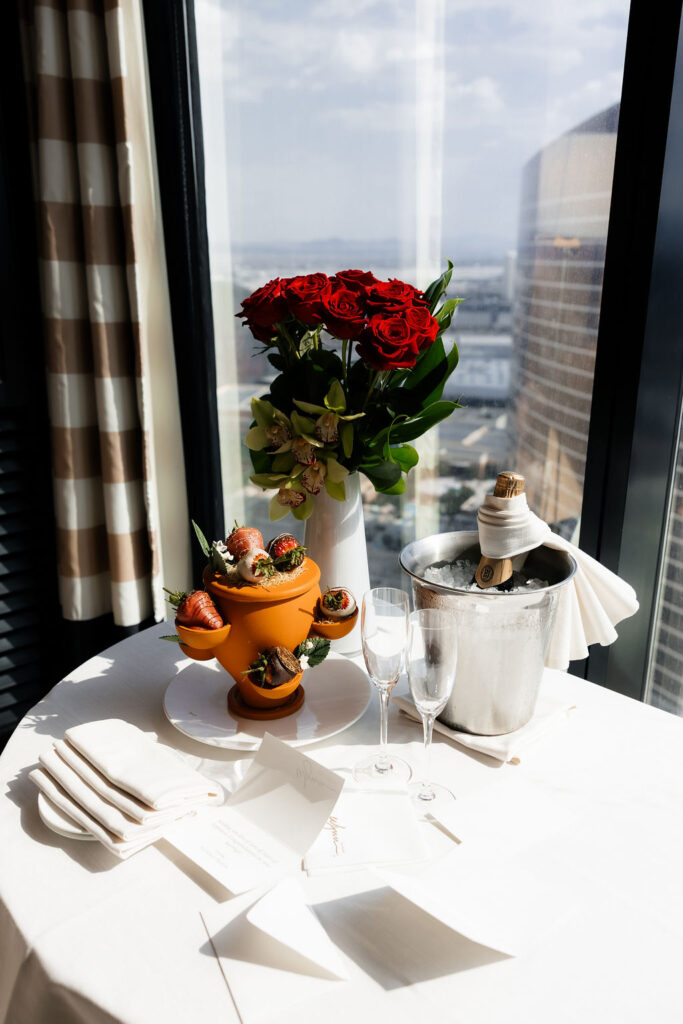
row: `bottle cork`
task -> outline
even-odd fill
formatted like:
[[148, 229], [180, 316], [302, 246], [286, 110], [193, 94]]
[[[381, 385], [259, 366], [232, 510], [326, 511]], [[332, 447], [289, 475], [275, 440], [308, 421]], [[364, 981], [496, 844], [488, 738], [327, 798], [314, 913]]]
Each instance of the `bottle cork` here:
[[[513, 566], [511, 558], [494, 559], [482, 555], [474, 579], [478, 586], [482, 589], [488, 589], [495, 586], [500, 589], [509, 589], [512, 583]], [[525, 485], [525, 477], [509, 470], [498, 474], [493, 493], [494, 497], [509, 498], [524, 493]]]

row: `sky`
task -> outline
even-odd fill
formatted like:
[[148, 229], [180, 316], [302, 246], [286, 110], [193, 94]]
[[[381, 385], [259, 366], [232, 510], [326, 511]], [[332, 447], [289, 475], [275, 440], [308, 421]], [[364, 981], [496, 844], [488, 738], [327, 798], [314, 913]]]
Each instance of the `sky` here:
[[619, 99], [628, 11], [626, 0], [306, 0], [196, 0], [209, 213], [214, 248], [331, 239], [375, 241], [394, 238], [454, 252], [462, 257], [502, 254], [516, 245], [521, 172], [528, 159], [548, 142]]

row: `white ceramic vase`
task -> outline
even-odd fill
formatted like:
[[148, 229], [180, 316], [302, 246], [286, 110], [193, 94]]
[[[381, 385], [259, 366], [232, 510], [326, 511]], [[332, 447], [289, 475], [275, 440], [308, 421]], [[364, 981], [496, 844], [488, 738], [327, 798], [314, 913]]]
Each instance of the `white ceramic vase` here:
[[[308, 554], [319, 566], [321, 573], [320, 585], [323, 592], [327, 587], [344, 586], [352, 592], [360, 610], [364, 593], [370, 588], [367, 552], [359, 474], [355, 471], [345, 479], [346, 500], [341, 502], [330, 497], [324, 489], [314, 498], [315, 508], [305, 525], [304, 543]], [[332, 647], [336, 652], [348, 654], [361, 651], [360, 613], [356, 626], [346, 637], [333, 641]]]

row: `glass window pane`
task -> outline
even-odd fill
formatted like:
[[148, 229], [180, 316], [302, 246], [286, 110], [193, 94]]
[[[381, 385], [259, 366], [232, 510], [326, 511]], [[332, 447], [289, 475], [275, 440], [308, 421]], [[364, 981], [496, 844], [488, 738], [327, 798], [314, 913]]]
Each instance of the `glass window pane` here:
[[679, 437], [678, 456], [672, 484], [671, 502], [656, 607], [656, 611], [646, 690], [646, 700], [655, 706], [683, 716], [683, 437]]
[[448, 256], [456, 263], [450, 295], [466, 296], [449, 333], [460, 349], [460, 363], [444, 394], [465, 406], [417, 442], [421, 460], [401, 497], [378, 495], [363, 477], [367, 537], [374, 583], [398, 583], [397, 551], [417, 535], [473, 527], [476, 509], [501, 468], [514, 468], [526, 475], [531, 507], [570, 537], [576, 530], [580, 515], [597, 328], [628, 10], [628, 0], [582, 0], [562, 5], [519, 0], [513, 4], [419, 0], [403, 3], [295, 0], [287, 6], [267, 0], [196, 0], [219, 387], [219, 402], [226, 519], [248, 521], [268, 532], [268, 494], [249, 484], [250, 461], [243, 440], [250, 422], [249, 398], [266, 390], [274, 372], [234, 314], [247, 294], [273, 277], [357, 267], [424, 286], [441, 271]]

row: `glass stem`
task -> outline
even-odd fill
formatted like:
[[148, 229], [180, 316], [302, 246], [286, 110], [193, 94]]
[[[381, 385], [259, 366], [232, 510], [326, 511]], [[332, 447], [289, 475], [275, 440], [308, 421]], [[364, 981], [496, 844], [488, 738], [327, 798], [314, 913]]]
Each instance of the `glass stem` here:
[[421, 782], [421, 790], [423, 795], [429, 793], [431, 798], [430, 778], [431, 772], [431, 746], [434, 720], [436, 716], [424, 714], [423, 719], [424, 763], [423, 774], [423, 778]]
[[390, 767], [387, 745], [388, 741], [388, 712], [390, 693], [389, 689], [382, 688], [379, 692], [380, 694], [380, 749], [377, 761], [376, 767], [379, 772], [386, 772]]

